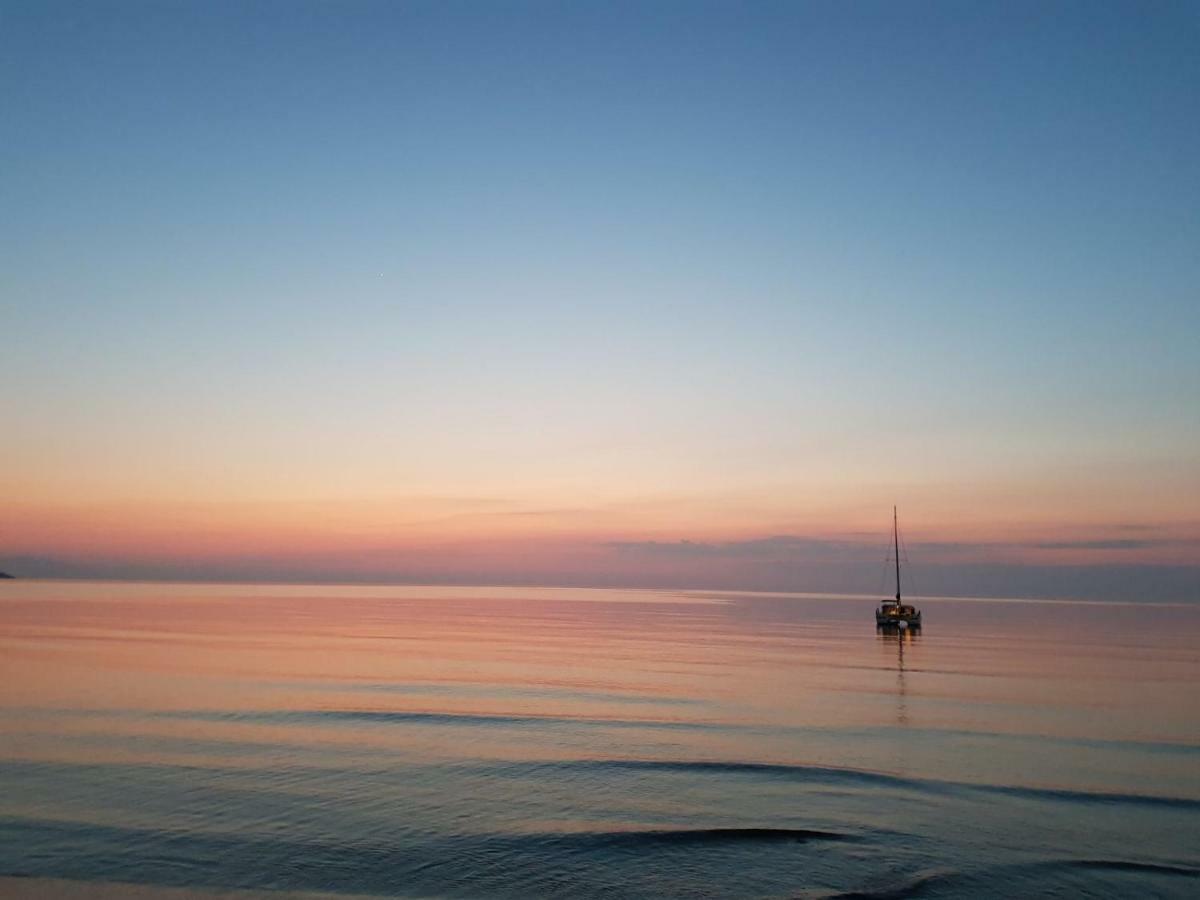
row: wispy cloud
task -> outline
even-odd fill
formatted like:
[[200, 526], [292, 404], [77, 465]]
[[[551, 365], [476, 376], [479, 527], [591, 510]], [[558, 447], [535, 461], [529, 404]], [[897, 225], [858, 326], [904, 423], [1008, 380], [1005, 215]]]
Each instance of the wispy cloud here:
[[1047, 550], [1139, 550], [1175, 546], [1180, 542], [1170, 539], [1102, 539], [1098, 540], [1052, 541], [1042, 541], [1019, 545], [1030, 549]]
[[682, 540], [674, 542], [648, 541], [609, 541], [605, 546], [623, 553], [674, 558], [776, 559], [818, 554], [826, 556], [857, 556], [877, 550], [876, 546], [850, 541], [810, 538], [786, 535], [778, 535], [761, 538], [723, 542], [701, 542]]
[[[672, 558], [767, 559], [800, 558], [818, 555], [826, 559], [859, 559], [883, 552], [883, 544], [877, 540], [869, 541], [812, 538], [788, 535], [777, 535], [768, 537], [722, 542], [705, 542], [682, 539], [678, 541], [610, 541], [604, 546], [622, 553]], [[942, 541], [910, 542], [907, 546], [913, 552], [932, 556], [976, 554], [1019, 551], [1131, 551], [1174, 548], [1189, 543], [1178, 538], [1129, 539], [1105, 538], [1099, 539], [1027, 541]]]

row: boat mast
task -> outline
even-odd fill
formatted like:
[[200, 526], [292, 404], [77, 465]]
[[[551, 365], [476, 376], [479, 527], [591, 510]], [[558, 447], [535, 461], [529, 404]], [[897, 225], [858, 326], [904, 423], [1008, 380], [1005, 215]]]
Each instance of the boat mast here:
[[899, 551], [898, 542], [898, 524], [897, 509], [894, 505], [894, 550], [896, 581], [896, 601], [898, 605], [901, 600], [900, 573]]

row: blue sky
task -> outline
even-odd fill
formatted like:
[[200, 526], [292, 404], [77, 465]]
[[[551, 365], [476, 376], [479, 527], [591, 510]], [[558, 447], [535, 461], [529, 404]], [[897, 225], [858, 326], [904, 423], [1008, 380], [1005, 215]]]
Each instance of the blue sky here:
[[[946, 510], [955, 490], [977, 504], [1003, 499], [992, 529], [1144, 523], [1191, 529], [1199, 493], [1200, 223], [1200, 14], [1194, 4], [492, 3], [4, 4], [0, 9], [2, 321], [11, 345], [0, 366], [8, 390], [0, 409], [16, 435], [4, 489], [28, 508], [179, 503], [480, 496], [574, 507], [660, 496], [708, 497], [697, 532], [633, 517], [604, 525], [604, 539], [744, 539], [815, 530], [821, 516], [849, 528], [862, 506], [933, 495], [930, 530], [987, 526]], [[738, 513], [765, 495], [787, 499], [799, 512]], [[26, 552], [56, 551], [24, 540], [19, 519], [1, 534]]]

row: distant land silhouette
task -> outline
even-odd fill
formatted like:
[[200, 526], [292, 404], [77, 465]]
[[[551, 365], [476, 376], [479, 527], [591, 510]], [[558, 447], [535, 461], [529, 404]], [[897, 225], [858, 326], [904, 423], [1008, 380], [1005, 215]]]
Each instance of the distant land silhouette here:
[[5, 572], [0, 571], [0, 579], [12, 579], [16, 577]]

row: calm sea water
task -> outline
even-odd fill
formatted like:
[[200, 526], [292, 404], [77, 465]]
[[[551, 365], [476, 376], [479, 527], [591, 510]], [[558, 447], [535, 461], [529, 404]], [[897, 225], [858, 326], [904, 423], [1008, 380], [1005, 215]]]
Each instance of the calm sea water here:
[[871, 598], [495, 588], [226, 586], [13, 582], [0, 588], [0, 875], [210, 888], [466, 897], [686, 897], [1199, 896], [1200, 887], [1200, 607], [927, 599], [922, 635], [876, 635]]

